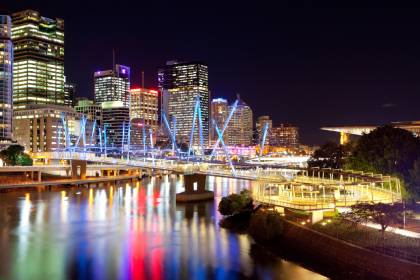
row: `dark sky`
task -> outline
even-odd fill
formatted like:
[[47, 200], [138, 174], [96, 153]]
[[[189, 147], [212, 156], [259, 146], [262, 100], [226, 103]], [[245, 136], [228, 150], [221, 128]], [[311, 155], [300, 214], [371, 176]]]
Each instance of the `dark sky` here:
[[367, 6], [339, 7], [328, 4], [314, 4], [309, 1], [286, 1], [274, 5], [277, 1], [162, 1], [27, 1], [3, 1], [0, 7], [13, 11], [29, 8], [37, 10], [44, 16], [65, 18], [65, 70], [69, 80], [78, 84], [78, 96], [93, 96], [93, 71], [110, 68], [112, 63], [112, 48], [116, 50], [117, 62], [132, 67], [132, 83], [139, 84], [141, 70], [145, 71], [147, 87], [155, 88], [157, 83], [157, 68], [170, 59], [203, 61], [209, 65], [209, 82], [213, 97], [224, 97], [233, 101], [237, 92], [252, 107], [255, 117], [266, 114], [272, 116], [274, 123], [287, 122], [300, 126], [302, 142], [309, 144], [319, 144], [328, 139], [338, 139], [337, 134], [319, 131], [320, 126], [347, 124], [381, 124], [391, 121], [414, 120], [420, 118], [420, 10], [415, 7], [398, 8], [378, 2]]

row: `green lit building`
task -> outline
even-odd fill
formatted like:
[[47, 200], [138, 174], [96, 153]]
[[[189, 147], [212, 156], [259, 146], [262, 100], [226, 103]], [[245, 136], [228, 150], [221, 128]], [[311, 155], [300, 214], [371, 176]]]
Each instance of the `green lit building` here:
[[38, 12], [31, 10], [26, 10], [12, 14], [12, 40], [14, 44], [13, 95], [13, 102], [15, 110], [23, 109], [32, 104], [46, 104], [65, 105], [64, 76], [64, 21], [61, 19], [51, 19], [41, 16]]

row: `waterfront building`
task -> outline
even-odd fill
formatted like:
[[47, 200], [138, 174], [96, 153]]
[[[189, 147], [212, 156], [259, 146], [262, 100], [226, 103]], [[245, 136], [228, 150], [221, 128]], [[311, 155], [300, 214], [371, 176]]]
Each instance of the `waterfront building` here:
[[76, 88], [76, 84], [67, 82], [65, 78], [64, 91], [64, 104], [65, 106], [74, 107], [75, 105], [75, 98]]
[[32, 104], [48, 104], [65, 105], [64, 88], [64, 21], [61, 19], [52, 19], [41, 16], [37, 11], [30, 10], [26, 10], [12, 14], [12, 39], [14, 46], [13, 89], [13, 98], [14, 110], [18, 110], [26, 108]]
[[[208, 66], [202, 63], [192, 62], [185, 62], [181, 63], [174, 61], [169, 61], [165, 66], [158, 70], [158, 78], [159, 88], [162, 94], [161, 109], [163, 114], [167, 116], [171, 126], [175, 117], [176, 122], [177, 140], [183, 142], [189, 142], [192, 127], [195, 103], [197, 96], [200, 98], [200, 107], [202, 115], [202, 132], [203, 142], [206, 147], [209, 143], [209, 100], [210, 96], [208, 86]], [[198, 130], [198, 117], [194, 134], [194, 145], [198, 145], [199, 141]]]
[[[227, 135], [228, 139], [227, 144], [228, 146], [237, 145], [248, 146], [253, 144], [253, 116], [252, 109], [238, 96], [237, 98], [239, 102], [236, 109], [232, 116], [227, 128]], [[228, 108], [229, 112], [232, 108], [231, 104]]]
[[74, 107], [76, 111], [84, 115], [89, 121], [93, 121], [96, 120], [98, 125], [101, 123], [102, 117], [102, 109], [101, 105], [94, 104], [94, 102], [93, 101], [86, 98], [82, 98], [77, 101], [77, 103], [75, 107]]
[[[381, 125], [348, 125], [346, 126], [339, 126], [323, 127], [320, 129], [327, 131], [336, 132], [340, 133], [340, 144], [345, 144], [350, 141], [350, 135], [354, 135], [359, 136], [369, 133]], [[420, 136], [420, 121], [405, 121], [403, 122], [392, 122], [388, 124], [394, 127], [404, 129], [411, 132], [416, 136]]]
[[273, 146], [291, 148], [297, 148], [299, 145], [299, 128], [290, 124], [285, 123], [287, 124], [281, 124], [278, 126], [272, 127], [270, 135], [269, 140], [270, 145]]
[[127, 143], [128, 131], [128, 127], [130, 123], [130, 119], [129, 108], [125, 106], [122, 101], [106, 101], [101, 103], [102, 111], [102, 127], [107, 140], [106, 146], [110, 153], [120, 153], [116, 150], [122, 148], [122, 145]]
[[[33, 152], [44, 152], [53, 151], [57, 149], [62, 149], [66, 147], [66, 139], [62, 120], [63, 116], [69, 131], [69, 146], [74, 145], [78, 136], [80, 135], [80, 121], [82, 117], [82, 114], [78, 113], [71, 107], [55, 105], [30, 104], [25, 109], [14, 111], [13, 123], [14, 121], [13, 132], [14, 138], [20, 145], [24, 146], [26, 151]], [[89, 129], [85, 130], [89, 138]]]
[[158, 116], [159, 112], [159, 108], [158, 91], [150, 89], [142, 88], [132, 88], [130, 91], [131, 98], [130, 103], [130, 120], [136, 119], [136, 122], [142, 122], [143, 124], [156, 130], [158, 126], [159, 117]]
[[0, 15], [0, 142], [7, 142], [12, 140], [12, 79], [13, 75], [12, 71], [13, 67], [13, 44], [11, 38], [11, 18], [7, 15]]
[[258, 144], [261, 144], [262, 140], [262, 136], [263, 130], [265, 125], [268, 125], [268, 130], [266, 136], [265, 145], [269, 145], [270, 144], [270, 140], [272, 125], [272, 121], [269, 116], [259, 116], [256, 123], [256, 128], [258, 136]]
[[[227, 118], [229, 113], [228, 108], [228, 103], [226, 99], [220, 98], [216, 98], [212, 100], [211, 105], [211, 120], [210, 128], [211, 126], [210, 134], [210, 138], [212, 143], [214, 143], [218, 140], [218, 136], [216, 131], [212, 123], [213, 119], [221, 131]], [[225, 132], [223, 136], [223, 140], [226, 141], [228, 137], [227, 136], [227, 132]]]
[[96, 104], [100, 105], [104, 102], [117, 101], [121, 101], [124, 107], [129, 108], [130, 98], [130, 68], [126, 66], [116, 64], [113, 70], [97, 71], [94, 74], [94, 98]]

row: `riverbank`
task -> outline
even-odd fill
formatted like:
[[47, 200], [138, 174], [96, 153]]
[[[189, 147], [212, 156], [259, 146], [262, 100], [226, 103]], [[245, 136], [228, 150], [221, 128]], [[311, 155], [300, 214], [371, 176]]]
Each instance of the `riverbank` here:
[[[277, 233], [275, 238], [264, 238], [264, 236], [269, 236], [273, 226], [267, 219], [256, 227], [262, 232], [262, 237], [255, 233], [255, 229], [249, 228], [244, 230], [243, 226], [247, 222], [240, 219], [240, 228], [251, 235], [259, 245], [279, 256], [290, 255], [296, 260], [308, 263], [327, 274], [336, 276], [340, 273], [340, 278], [351, 279], [420, 279], [420, 265], [415, 263], [398, 258], [392, 257], [339, 239], [312, 228], [287, 220], [282, 217], [281, 233]], [[227, 225], [231, 226], [236, 219], [229, 217], [229, 223], [221, 223], [222, 226]], [[262, 212], [274, 212], [265, 210]], [[251, 218], [250, 226], [253, 223]]]
[[283, 237], [281, 241], [281, 246], [287, 246], [295, 250], [305, 253], [311, 252], [328, 263], [335, 266], [343, 266], [343, 268], [350, 266], [361, 272], [364, 275], [374, 275], [388, 279], [420, 279], [420, 265], [373, 251], [333, 237], [315, 230], [289, 221], [285, 221], [284, 226]]

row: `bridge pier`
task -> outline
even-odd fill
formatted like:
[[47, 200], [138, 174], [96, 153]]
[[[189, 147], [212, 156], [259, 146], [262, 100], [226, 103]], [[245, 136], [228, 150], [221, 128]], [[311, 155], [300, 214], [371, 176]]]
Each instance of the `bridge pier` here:
[[206, 200], [214, 199], [214, 192], [206, 190], [206, 180], [207, 176], [203, 174], [185, 174], [184, 177], [185, 191], [180, 193], [176, 194], [176, 202], [192, 202]]
[[[83, 160], [71, 160], [71, 174], [73, 179], [86, 179], [87, 162]], [[80, 175], [79, 172], [79, 167], [80, 169]]]

